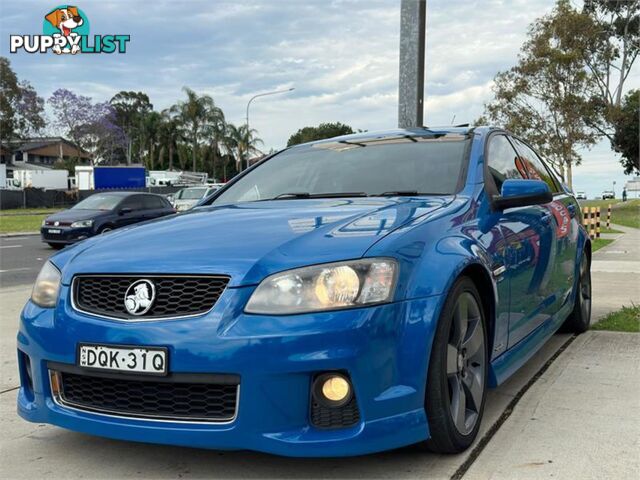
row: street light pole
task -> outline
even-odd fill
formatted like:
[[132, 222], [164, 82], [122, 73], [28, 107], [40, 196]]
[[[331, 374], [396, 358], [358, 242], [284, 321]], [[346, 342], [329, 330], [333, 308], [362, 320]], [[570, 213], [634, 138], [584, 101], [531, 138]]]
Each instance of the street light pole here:
[[425, 45], [426, 23], [426, 0], [402, 0], [400, 6], [401, 27], [400, 31], [399, 68], [399, 92], [398, 115], [398, 126], [402, 128], [423, 127], [424, 95]]
[[[246, 111], [246, 118], [247, 136], [249, 136], [250, 129], [249, 126], [249, 113], [250, 103], [257, 98], [265, 96], [278, 94], [282, 93], [286, 93], [294, 90], [296, 88], [292, 87], [291, 88], [257, 94], [250, 98], [247, 104]], [[249, 168], [249, 160], [247, 157], [247, 168]]]

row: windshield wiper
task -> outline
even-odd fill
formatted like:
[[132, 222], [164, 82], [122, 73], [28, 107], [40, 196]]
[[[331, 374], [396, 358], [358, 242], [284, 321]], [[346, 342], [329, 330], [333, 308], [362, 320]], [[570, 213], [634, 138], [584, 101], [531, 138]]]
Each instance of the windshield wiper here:
[[364, 192], [339, 192], [321, 193], [313, 194], [306, 192], [292, 192], [290, 193], [284, 193], [272, 198], [263, 200], [273, 200], [296, 199], [328, 198], [356, 197], [365, 197], [368, 195]]
[[309, 198], [310, 194], [307, 192], [293, 192], [289, 193], [285, 193], [281, 194], [269, 199], [263, 199], [266, 200], [270, 200], [291, 199], [302, 199]]
[[387, 191], [375, 196], [385, 197], [400, 196], [415, 196], [420, 195], [417, 190], [406, 190], [402, 191]]

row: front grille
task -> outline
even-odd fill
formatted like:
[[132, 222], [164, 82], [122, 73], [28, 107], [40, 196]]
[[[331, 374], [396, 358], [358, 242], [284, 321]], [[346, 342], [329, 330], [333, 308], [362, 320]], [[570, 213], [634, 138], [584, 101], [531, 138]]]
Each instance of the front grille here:
[[[209, 311], [214, 305], [226, 287], [230, 277], [222, 276], [147, 276], [116, 275], [112, 276], [79, 276], [75, 278], [73, 287], [74, 305], [78, 310], [88, 313], [120, 319], [139, 320], [158, 318], [171, 318], [198, 315]], [[155, 298], [149, 310], [142, 315], [136, 316], [129, 314], [125, 306], [125, 295], [132, 284], [145, 278], [155, 285]]]
[[335, 428], [343, 428], [355, 425], [360, 421], [360, 415], [355, 395], [348, 403], [340, 407], [327, 407], [320, 404], [313, 397], [311, 400], [311, 420], [313, 425], [320, 428], [332, 429]]
[[228, 422], [235, 419], [239, 384], [226, 384], [164, 381], [149, 378], [139, 379], [124, 379], [120, 377], [93, 376], [75, 373], [52, 371], [52, 375], [56, 375], [59, 383], [57, 395], [53, 392], [56, 399], [61, 405], [94, 412], [126, 417], [140, 417], [158, 420], [171, 420], [193, 422]]
[[72, 223], [73, 222], [69, 222], [59, 221], [57, 225], [55, 221], [45, 221], [45, 225], [48, 226], [54, 226], [67, 227], [71, 225]]

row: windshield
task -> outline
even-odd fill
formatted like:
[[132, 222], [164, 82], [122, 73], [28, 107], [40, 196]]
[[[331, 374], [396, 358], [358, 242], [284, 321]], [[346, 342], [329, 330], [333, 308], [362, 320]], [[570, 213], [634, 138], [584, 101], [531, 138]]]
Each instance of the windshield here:
[[101, 194], [94, 194], [72, 207], [72, 209], [93, 210], [111, 210], [121, 201], [123, 197], [115, 195]]
[[351, 196], [405, 194], [451, 194], [456, 192], [461, 172], [466, 160], [466, 148], [470, 140], [466, 135], [450, 134], [437, 136], [413, 136], [374, 138], [350, 142], [330, 142], [298, 147], [286, 150], [263, 163], [238, 181], [214, 200], [214, 205], [279, 198], [302, 198], [327, 194]]
[[199, 199], [203, 197], [207, 189], [205, 188], [191, 188], [189, 189], [185, 189], [180, 192], [179, 199], [183, 199], [190, 200]]

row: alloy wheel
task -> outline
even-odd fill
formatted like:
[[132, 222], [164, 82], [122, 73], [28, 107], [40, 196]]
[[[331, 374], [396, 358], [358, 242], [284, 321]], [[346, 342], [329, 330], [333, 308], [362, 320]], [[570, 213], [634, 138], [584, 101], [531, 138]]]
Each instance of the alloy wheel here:
[[449, 390], [450, 412], [454, 425], [460, 434], [467, 435], [473, 430], [480, 416], [485, 386], [486, 351], [484, 328], [479, 305], [474, 296], [467, 292], [463, 292], [459, 297], [455, 306], [449, 334], [449, 339], [447, 347], [447, 367], [446, 372]]
[[583, 256], [580, 267], [580, 284], [579, 293], [580, 297], [579, 299], [582, 318], [588, 321], [590, 317], [591, 311], [591, 277], [586, 256]]

